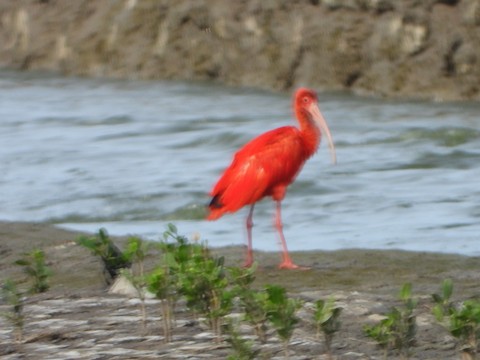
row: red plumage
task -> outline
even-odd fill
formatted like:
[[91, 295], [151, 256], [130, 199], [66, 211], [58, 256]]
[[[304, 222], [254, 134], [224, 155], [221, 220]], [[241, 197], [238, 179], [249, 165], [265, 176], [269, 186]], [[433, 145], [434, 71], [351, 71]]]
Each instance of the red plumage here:
[[214, 220], [226, 213], [232, 213], [247, 205], [252, 205], [247, 221], [248, 239], [247, 266], [251, 265], [253, 258], [251, 246], [251, 233], [253, 209], [254, 204], [264, 197], [271, 196], [277, 203], [277, 228], [282, 242], [284, 259], [280, 267], [285, 268], [297, 268], [290, 259], [283, 235], [280, 211], [280, 202], [284, 198], [288, 185], [292, 183], [302, 168], [306, 160], [314, 154], [320, 141], [321, 130], [325, 131], [334, 155], [334, 149], [329, 130], [318, 108], [316, 95], [313, 91], [306, 89], [299, 89], [296, 93], [294, 99], [294, 109], [301, 128], [286, 126], [269, 131], [255, 138], [241, 148], [234, 156], [232, 163], [225, 171], [210, 193], [212, 199], [209, 205], [209, 212], [207, 219]]
[[236, 211], [246, 205], [253, 204], [266, 196], [272, 196], [276, 200], [281, 200], [286, 188], [294, 179], [300, 170], [308, 155], [304, 150], [303, 141], [299, 130], [294, 127], [282, 127], [265, 133], [254, 139], [235, 154], [232, 164], [228, 167], [213, 189], [211, 193], [215, 200], [210, 206], [209, 220], [214, 220], [226, 213]]

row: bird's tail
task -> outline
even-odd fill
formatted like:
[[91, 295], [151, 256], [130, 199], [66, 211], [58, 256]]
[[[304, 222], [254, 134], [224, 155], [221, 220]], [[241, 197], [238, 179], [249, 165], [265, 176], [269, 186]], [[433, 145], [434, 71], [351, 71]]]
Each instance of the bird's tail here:
[[215, 220], [219, 218], [223, 215], [223, 212], [218, 210], [211, 210], [210, 208], [210, 211], [206, 218], [208, 220]]

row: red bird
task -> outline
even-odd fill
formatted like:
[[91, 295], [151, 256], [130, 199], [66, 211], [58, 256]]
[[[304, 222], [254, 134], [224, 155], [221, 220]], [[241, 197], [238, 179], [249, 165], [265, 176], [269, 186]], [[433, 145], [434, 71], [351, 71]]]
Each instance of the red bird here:
[[271, 196], [276, 203], [276, 210], [275, 225], [279, 235], [283, 254], [283, 259], [278, 268], [294, 269], [300, 267], [293, 263], [288, 251], [282, 228], [281, 209], [281, 202], [285, 196], [287, 188], [295, 179], [305, 163], [316, 151], [319, 145], [322, 133], [324, 133], [329, 143], [333, 163], [336, 162], [335, 148], [328, 126], [319, 109], [316, 93], [310, 89], [300, 88], [295, 92], [293, 107], [300, 127], [286, 126], [269, 131], [253, 139], [236, 153], [231, 164], [225, 171], [210, 193], [212, 197], [209, 207], [208, 220], [214, 220], [226, 213], [232, 213], [247, 205], [251, 205], [246, 222], [248, 240], [245, 266], [251, 266], [253, 262], [252, 240], [253, 212], [255, 203], [267, 196]]

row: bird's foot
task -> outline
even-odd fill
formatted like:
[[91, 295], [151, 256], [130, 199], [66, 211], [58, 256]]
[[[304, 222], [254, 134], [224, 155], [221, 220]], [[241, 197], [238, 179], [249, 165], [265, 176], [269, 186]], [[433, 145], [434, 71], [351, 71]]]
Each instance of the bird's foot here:
[[297, 265], [295, 264], [291, 261], [284, 261], [280, 264], [278, 265], [279, 269], [291, 269], [304, 270], [308, 270], [311, 268]]

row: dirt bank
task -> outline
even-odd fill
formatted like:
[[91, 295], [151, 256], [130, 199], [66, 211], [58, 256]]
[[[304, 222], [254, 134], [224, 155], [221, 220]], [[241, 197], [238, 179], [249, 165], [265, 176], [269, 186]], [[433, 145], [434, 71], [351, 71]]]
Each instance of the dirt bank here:
[[[215, 344], [203, 325], [194, 323], [183, 305], [178, 308], [179, 325], [174, 329], [174, 341], [170, 344], [163, 344], [160, 316], [160, 305], [154, 300], [149, 301], [147, 331], [141, 329], [138, 302], [127, 297], [107, 294], [102, 278], [100, 263], [85, 250], [74, 244], [78, 233], [61, 230], [49, 225], [22, 223], [0, 223], [0, 267], [1, 281], [8, 277], [21, 280], [23, 275], [18, 267], [11, 264], [25, 252], [37, 247], [46, 250], [49, 265], [55, 271], [51, 281], [52, 288], [46, 294], [30, 297], [25, 306], [26, 319], [24, 343], [12, 344], [12, 328], [0, 317], [0, 356], [4, 359], [68, 358], [75, 359], [107, 358], [112, 359], [183, 358], [202, 359], [206, 353], [209, 358], [224, 359], [230, 351], [227, 343]], [[343, 309], [341, 330], [335, 338], [333, 346], [334, 354], [343, 359], [381, 359], [383, 352], [372, 340], [366, 338], [362, 330], [364, 325], [373, 323], [392, 306], [398, 306], [398, 291], [403, 283], [412, 282], [414, 295], [420, 301], [416, 311], [418, 326], [416, 345], [412, 348], [412, 359], [453, 359], [459, 356], [453, 339], [444, 328], [438, 325], [431, 314], [431, 293], [438, 292], [441, 281], [450, 277], [455, 284], [454, 301], [480, 296], [479, 279], [480, 259], [462, 256], [398, 251], [346, 250], [332, 252], [293, 253], [294, 259], [301, 264], [311, 266], [311, 270], [297, 271], [277, 270], [278, 253], [256, 253], [259, 266], [256, 285], [260, 287], [268, 283], [279, 284], [287, 287], [291, 295], [302, 298], [306, 302], [305, 309], [315, 300], [333, 297]], [[309, 321], [313, 315], [304, 310], [301, 314], [302, 320], [295, 331], [291, 348], [292, 359], [326, 359], [323, 341], [315, 337], [315, 331]], [[232, 247], [216, 249], [219, 254], [224, 255], [229, 265], [239, 265], [243, 256], [243, 248]], [[270, 341], [261, 349], [266, 358], [283, 358], [282, 345], [272, 336]], [[6, 304], [0, 305], [0, 312], [7, 309]], [[117, 239], [118, 244], [123, 244], [124, 239]], [[395, 354], [388, 358], [397, 359]]]
[[51, 70], [65, 74], [124, 78], [212, 80], [227, 84], [283, 90], [302, 85], [328, 90], [352, 90], [359, 93], [404, 97], [427, 98], [441, 100], [480, 99], [480, 0], [328, 0], [268, 1], [258, 0], [238, 1], [210, 0], [156, 1], [140, 0], [106, 1], [84, 0], [69, 2], [58, 0], [18, 0], [0, 2], [0, 66], [26, 70]]

